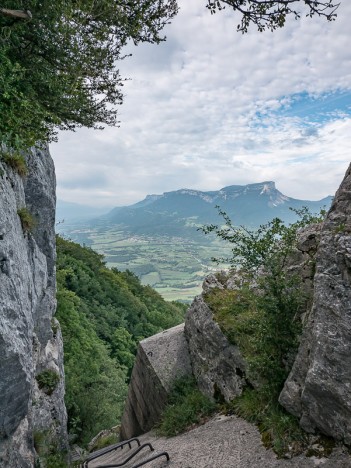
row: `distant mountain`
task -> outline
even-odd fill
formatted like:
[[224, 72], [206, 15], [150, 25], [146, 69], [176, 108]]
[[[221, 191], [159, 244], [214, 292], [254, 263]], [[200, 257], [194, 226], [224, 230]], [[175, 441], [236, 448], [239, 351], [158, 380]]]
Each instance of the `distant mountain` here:
[[287, 222], [293, 222], [297, 216], [288, 208], [299, 209], [304, 206], [308, 207], [312, 212], [318, 212], [322, 207], [329, 208], [332, 199], [331, 195], [319, 201], [298, 200], [287, 196], [276, 189], [274, 181], [267, 181], [260, 183], [244, 185], [234, 185], [225, 187], [218, 191], [211, 191], [205, 192], [196, 190], [182, 189], [157, 195], [149, 195], [143, 200], [131, 206], [115, 208], [100, 218], [99, 224], [111, 225], [121, 225], [124, 230], [137, 234], [149, 235], [156, 234], [171, 236], [192, 237], [196, 231], [195, 227], [207, 223], [217, 223], [221, 221], [215, 208], [218, 204], [229, 216], [235, 225], [244, 225], [253, 229], [277, 216]]
[[[274, 182], [268, 181], [244, 186], [236, 185], [225, 187], [218, 191], [203, 191], [184, 189], [164, 193], [160, 195], [149, 195], [143, 200], [130, 206], [115, 208], [103, 216], [83, 221], [66, 222], [57, 226], [57, 230], [70, 238], [103, 254], [109, 267], [115, 267], [122, 271], [127, 269], [138, 275], [143, 284], [152, 285], [166, 300], [176, 300], [190, 301], [201, 291], [201, 284], [205, 275], [219, 267], [212, 262], [212, 257], [223, 258], [230, 256], [230, 246], [213, 236], [207, 236], [196, 228], [208, 223], [223, 224], [223, 220], [218, 214], [216, 204], [229, 215], [235, 225], [245, 225], [253, 229], [277, 216], [287, 222], [293, 222], [297, 217], [288, 207], [298, 209], [306, 205], [314, 214], [324, 207], [329, 208], [332, 197], [327, 197], [319, 201], [298, 200], [285, 195], [276, 189]], [[220, 268], [228, 266], [224, 263]]]

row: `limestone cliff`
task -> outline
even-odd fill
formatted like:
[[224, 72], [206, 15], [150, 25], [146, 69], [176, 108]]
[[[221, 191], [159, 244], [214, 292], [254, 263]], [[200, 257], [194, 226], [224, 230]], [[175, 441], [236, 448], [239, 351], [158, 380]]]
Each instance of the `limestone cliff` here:
[[316, 273], [314, 279], [313, 307], [306, 321], [304, 333], [296, 360], [280, 397], [280, 402], [289, 411], [300, 418], [301, 426], [312, 433], [316, 428], [328, 435], [351, 445], [351, 283], [351, 165], [338, 191], [322, 228], [320, 241], [316, 259]]
[[[47, 148], [31, 150], [26, 156], [28, 175], [22, 178], [7, 164], [0, 159], [0, 377], [0, 467], [33, 467], [35, 458], [34, 439], [43, 434], [61, 448], [67, 447], [66, 414], [64, 403], [64, 381], [62, 339], [58, 323], [53, 317], [56, 308], [55, 291], [55, 176], [53, 163]], [[34, 220], [34, 227], [27, 229], [23, 220], [23, 212]], [[18, 213], [22, 208], [22, 219]]]
[[246, 370], [246, 364], [238, 347], [230, 344], [228, 340], [221, 331], [219, 326], [214, 320], [212, 312], [204, 300], [202, 296], [196, 297], [186, 315], [185, 333], [188, 343], [192, 366], [194, 376], [197, 382], [200, 391], [210, 398], [215, 399], [221, 397], [228, 401], [241, 394], [246, 384], [245, 372]]

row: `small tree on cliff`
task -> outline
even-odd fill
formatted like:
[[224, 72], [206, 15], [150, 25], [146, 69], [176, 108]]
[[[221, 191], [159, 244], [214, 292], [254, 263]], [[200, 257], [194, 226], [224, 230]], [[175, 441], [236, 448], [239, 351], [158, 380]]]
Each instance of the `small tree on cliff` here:
[[100, 128], [104, 125], [117, 125], [117, 107], [123, 100], [121, 89], [123, 82], [117, 67], [118, 60], [124, 59], [122, 49], [130, 39], [136, 44], [141, 42], [158, 43], [165, 39], [159, 34], [163, 28], [177, 12], [176, 0], [9, 0], [2, 2], [0, 13], [0, 142], [12, 147], [25, 148], [39, 140], [48, 141], [55, 139], [55, 128], [72, 130], [81, 126]]

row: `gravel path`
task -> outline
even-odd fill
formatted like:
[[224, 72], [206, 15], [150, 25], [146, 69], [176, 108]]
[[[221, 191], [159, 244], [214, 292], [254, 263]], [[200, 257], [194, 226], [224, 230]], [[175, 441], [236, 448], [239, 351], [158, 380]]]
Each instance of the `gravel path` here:
[[167, 463], [157, 461], [149, 463], [145, 467], [210, 468], [268, 468], [273, 467], [300, 468], [320, 466], [324, 468], [351, 468], [351, 457], [337, 449], [329, 459], [325, 458], [318, 459], [314, 457], [308, 458], [302, 456], [289, 460], [278, 460], [273, 451], [265, 449], [262, 444], [260, 434], [255, 426], [236, 416], [226, 416], [218, 415], [205, 424], [183, 434], [171, 438], [157, 437], [152, 432], [140, 437], [141, 442], [151, 442], [157, 451], [167, 451], [172, 459]]
[[[151, 432], [139, 437], [141, 444], [151, 443], [156, 451], [152, 452], [146, 446], [127, 464], [122, 466], [130, 468], [158, 453], [165, 451], [170, 455], [170, 461], [166, 462], [164, 457], [150, 462], [144, 465], [147, 468], [280, 468], [309, 468], [319, 466], [326, 468], [351, 468], [351, 456], [340, 448], [334, 450], [330, 458], [321, 458], [300, 456], [287, 460], [278, 460], [272, 450], [266, 450], [262, 444], [260, 434], [255, 426], [242, 419], [235, 416], [229, 416], [217, 415], [206, 423], [178, 436], [170, 438], [160, 437]], [[89, 468], [96, 468], [106, 465], [115, 466], [128, 457], [138, 448], [134, 441], [130, 451], [127, 445], [121, 450], [109, 453], [89, 463]]]

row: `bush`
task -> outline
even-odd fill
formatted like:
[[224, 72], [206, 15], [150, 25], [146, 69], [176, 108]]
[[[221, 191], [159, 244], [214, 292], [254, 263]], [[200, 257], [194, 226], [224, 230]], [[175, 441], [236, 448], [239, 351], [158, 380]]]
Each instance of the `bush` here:
[[287, 413], [278, 403], [279, 395], [287, 378], [297, 351], [302, 327], [300, 317], [308, 301], [301, 287], [301, 280], [287, 271], [290, 256], [297, 244], [298, 229], [321, 220], [321, 217], [310, 215], [306, 208], [297, 212], [300, 216], [300, 220], [286, 227], [278, 218], [254, 231], [241, 227], [233, 226], [228, 216], [219, 210], [225, 221], [225, 228], [212, 225], [203, 227], [204, 233], [215, 232], [217, 236], [231, 244], [232, 256], [229, 261], [241, 281], [236, 290], [225, 290], [214, 289], [205, 295], [205, 300], [213, 312], [214, 318], [230, 342], [239, 347], [247, 363], [246, 375], [253, 388], [246, 389], [229, 407], [239, 415], [258, 425], [265, 445], [273, 448], [280, 456], [294, 445], [297, 452], [304, 442], [304, 434], [295, 418]]
[[50, 431], [35, 431], [33, 434], [34, 447], [39, 457], [36, 461], [35, 467], [42, 468], [67, 468], [66, 453], [58, 450], [57, 444], [54, 440]]
[[211, 401], [199, 391], [193, 378], [182, 378], [175, 383], [172, 391], [170, 394], [168, 404], [162, 416], [161, 421], [158, 426], [157, 431], [159, 435], [169, 436], [174, 436], [185, 431], [195, 424], [198, 424], [205, 421], [216, 409], [216, 404]]
[[17, 214], [19, 215], [23, 231], [26, 232], [31, 232], [34, 228], [36, 225], [36, 221], [28, 210], [26, 207], [18, 209]]
[[27, 175], [28, 171], [26, 162], [24, 158], [21, 154], [17, 153], [3, 152], [2, 155], [2, 160], [22, 177], [24, 177]]
[[38, 383], [39, 389], [43, 390], [47, 395], [51, 395], [56, 388], [60, 380], [60, 376], [59, 375], [56, 371], [49, 369], [47, 369], [36, 376], [36, 379]]

